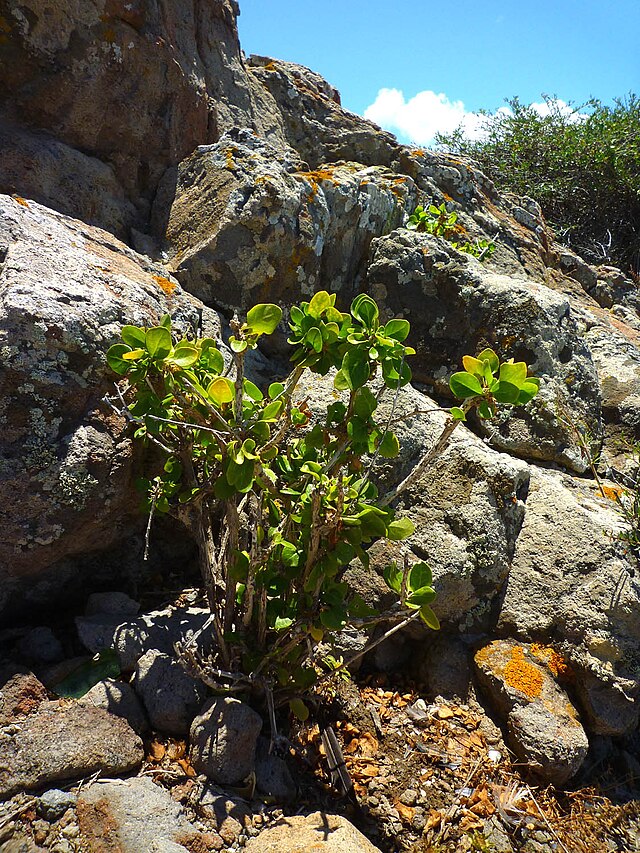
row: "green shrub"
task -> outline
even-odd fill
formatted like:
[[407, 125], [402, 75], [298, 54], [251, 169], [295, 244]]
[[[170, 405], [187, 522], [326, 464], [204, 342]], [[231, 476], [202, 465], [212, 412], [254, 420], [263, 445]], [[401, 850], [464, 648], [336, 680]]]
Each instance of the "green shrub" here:
[[592, 263], [612, 262], [627, 270], [640, 271], [640, 100], [632, 93], [625, 99], [617, 99], [610, 108], [594, 100], [568, 111], [553, 98], [544, 96], [550, 114], [542, 116], [532, 107], [521, 104], [517, 98], [507, 101], [510, 110], [485, 115], [483, 126], [484, 139], [467, 140], [460, 128], [451, 135], [438, 135], [437, 143], [454, 153], [472, 157], [498, 187], [536, 200], [561, 241], [569, 245]]
[[[205, 662], [193, 642], [182, 648], [183, 660], [209, 684], [266, 685], [276, 689], [279, 701], [293, 700], [314, 682], [323, 665], [317, 654], [317, 645], [348, 624], [364, 626], [380, 620], [343, 581], [344, 570], [355, 557], [368, 567], [367, 544], [380, 537], [401, 541], [412, 534], [415, 526], [389, 508], [396, 496], [422, 473], [432, 450], [401, 484], [381, 497], [370, 477], [377, 456], [393, 458], [400, 452], [397, 435], [375, 417], [382, 393], [395, 393], [412, 379], [406, 360], [415, 351], [404, 344], [410, 330], [408, 321], [395, 318], [382, 325], [376, 303], [364, 293], [354, 300], [347, 314], [335, 309], [335, 296], [323, 291], [290, 310], [293, 371], [286, 380], [262, 390], [244, 376], [244, 355], [278, 327], [283, 312], [273, 304], [257, 305], [248, 312], [246, 323], [232, 322], [233, 375], [214, 339], [174, 340], [168, 315], [155, 328], [122, 327], [122, 342], [110, 347], [106, 361], [123, 380], [111, 404], [135, 426], [135, 437], [162, 452], [145, 484], [150, 525], [154, 512], [171, 513], [185, 522], [199, 546], [201, 571], [208, 598], [216, 656]], [[526, 364], [500, 364], [496, 354], [486, 349], [477, 359], [465, 357], [464, 371], [451, 377], [452, 392], [465, 402], [453, 409], [437, 445], [440, 453], [458, 422], [475, 406], [482, 417], [490, 417], [499, 401], [519, 405], [535, 395], [538, 381], [527, 378]], [[384, 577], [400, 598], [401, 608], [390, 615], [398, 622], [420, 617], [431, 629], [440, 627], [430, 605], [435, 596], [429, 566], [422, 562], [388, 567]], [[305, 369], [322, 376], [335, 368], [334, 389], [343, 393], [315, 421], [306, 403], [296, 400], [296, 388]], [[323, 668], [331, 672], [339, 668], [329, 655]], [[297, 699], [291, 708], [303, 714]]]
[[418, 205], [406, 223], [408, 229], [430, 233], [436, 236], [445, 238], [450, 241], [453, 247], [459, 251], [472, 255], [482, 261], [491, 256], [495, 250], [495, 244], [487, 240], [477, 240], [473, 242], [454, 240], [460, 232], [460, 226], [457, 226], [457, 213], [446, 210], [446, 206], [443, 202], [439, 207], [430, 204], [428, 208]]

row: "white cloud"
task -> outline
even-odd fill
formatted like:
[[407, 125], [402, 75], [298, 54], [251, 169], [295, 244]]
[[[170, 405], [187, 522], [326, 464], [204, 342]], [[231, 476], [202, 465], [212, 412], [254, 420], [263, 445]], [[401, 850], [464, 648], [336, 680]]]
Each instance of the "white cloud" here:
[[[477, 113], [467, 110], [462, 100], [452, 101], [443, 93], [436, 93], [430, 90], [421, 91], [407, 101], [402, 91], [394, 88], [382, 88], [374, 101], [364, 112], [364, 116], [384, 128], [397, 134], [402, 140], [421, 145], [432, 145], [437, 132], [449, 134], [461, 125], [468, 139], [478, 139], [483, 136], [482, 125], [485, 119]], [[560, 99], [551, 102], [532, 103], [531, 107], [542, 116], [550, 115], [552, 105], [557, 105], [561, 113], [568, 116], [573, 114], [573, 109]], [[511, 113], [508, 107], [500, 107], [498, 112]], [[576, 114], [576, 120], [580, 120], [581, 116]]]
[[382, 88], [374, 101], [365, 111], [365, 117], [415, 144], [431, 144], [437, 132], [450, 133], [462, 124], [468, 137], [475, 138], [480, 134], [481, 117], [474, 113], [466, 110], [463, 101], [452, 101], [443, 93], [438, 94], [429, 90], [422, 91], [406, 101], [403, 92], [397, 89]]

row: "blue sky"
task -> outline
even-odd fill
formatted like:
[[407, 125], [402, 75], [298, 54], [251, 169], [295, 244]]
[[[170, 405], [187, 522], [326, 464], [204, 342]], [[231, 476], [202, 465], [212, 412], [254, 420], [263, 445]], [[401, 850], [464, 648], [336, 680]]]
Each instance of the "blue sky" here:
[[463, 117], [469, 129], [474, 127], [474, 112], [480, 109], [494, 110], [504, 105], [504, 98], [516, 95], [525, 103], [540, 102], [542, 92], [579, 105], [592, 95], [607, 103], [630, 92], [640, 93], [640, 0], [526, 0], [443, 3], [426, 0], [411, 3], [376, 0], [324, 0], [314, 3], [303, 0], [240, 0], [239, 36], [244, 51], [297, 62], [320, 73], [341, 91], [343, 105], [388, 127], [403, 140], [427, 144], [434, 129], [453, 129]]

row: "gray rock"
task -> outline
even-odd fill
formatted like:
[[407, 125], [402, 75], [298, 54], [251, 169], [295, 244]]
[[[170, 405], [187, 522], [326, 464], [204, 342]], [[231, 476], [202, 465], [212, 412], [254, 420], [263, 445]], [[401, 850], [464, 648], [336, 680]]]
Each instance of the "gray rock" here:
[[635, 729], [640, 711], [637, 699], [640, 688], [637, 666], [640, 649], [640, 626], [636, 617], [640, 603], [640, 589], [635, 579], [637, 563], [618, 536], [624, 529], [624, 523], [614, 501], [601, 498], [593, 487], [581, 480], [556, 472], [533, 469], [523, 527], [518, 539], [500, 615], [499, 629], [504, 633], [528, 639], [550, 636], [559, 643], [576, 675], [575, 681], [588, 727], [592, 732], [621, 735]]
[[173, 853], [174, 849], [206, 849], [201, 835], [187, 819], [182, 806], [173, 799], [168, 791], [160, 787], [147, 777], [139, 777], [121, 781], [99, 781], [81, 792], [78, 799], [77, 812], [82, 835], [88, 843], [91, 850], [102, 850], [107, 839], [111, 845], [109, 849], [117, 850], [121, 853], [138, 853], [155, 850], [159, 853]]
[[[0, 355], [13, 368], [0, 376], [0, 417], [4, 423], [0, 444], [3, 459], [0, 498], [5, 508], [0, 556], [0, 607], [27, 608], [37, 600], [51, 602], [52, 591], [60, 592], [63, 582], [77, 585], [79, 556], [116, 546], [145, 524], [137, 514], [140, 498], [133, 484], [131, 440], [100, 399], [114, 388], [104, 358], [109, 345], [117, 340], [122, 323], [153, 325], [166, 312], [173, 316], [179, 330], [193, 329], [199, 321], [199, 304], [168, 279], [166, 270], [131, 251], [109, 234], [58, 214], [29, 201], [26, 207], [10, 197], [0, 195]], [[215, 337], [220, 327], [216, 315], [205, 309], [202, 320]], [[98, 557], [84, 565], [94, 580]], [[76, 560], [61, 572], [56, 567], [72, 555]]]
[[81, 642], [90, 652], [95, 653], [107, 648], [115, 648], [121, 666], [124, 672], [132, 671], [140, 657], [146, 652], [153, 649], [171, 655], [175, 643], [189, 638], [204, 625], [209, 615], [209, 611], [202, 608], [179, 608], [171, 607], [164, 610], [153, 611], [131, 621], [103, 614], [87, 617], [76, 617], [76, 625]]
[[133, 687], [145, 706], [152, 728], [160, 731], [178, 735], [187, 735], [192, 722], [203, 702], [206, 695], [206, 689], [203, 683], [189, 676], [174, 657], [154, 650], [149, 650], [138, 660], [133, 681]]
[[305, 171], [291, 151], [276, 148], [247, 130], [226, 133], [216, 145], [200, 147], [178, 167], [174, 200], [166, 229], [167, 249], [171, 258], [169, 266], [183, 286], [211, 306], [247, 310], [268, 289], [269, 299], [287, 305], [323, 287], [356, 295], [371, 239], [400, 224], [417, 202], [417, 192], [412, 180], [379, 166], [364, 166], [356, 161], [325, 165], [319, 170]]
[[53, 822], [57, 820], [70, 808], [74, 807], [77, 801], [77, 797], [74, 793], [57, 789], [50, 789], [42, 794], [38, 799], [36, 806], [37, 811], [46, 821]]
[[197, 812], [211, 822], [219, 835], [228, 846], [234, 845], [246, 826], [250, 825], [252, 816], [251, 810], [246, 801], [238, 798], [231, 799], [226, 794], [206, 784], [199, 793], [197, 803]]
[[21, 790], [37, 788], [57, 780], [85, 777], [97, 771], [107, 774], [119, 774], [135, 769], [141, 764], [143, 757], [142, 742], [125, 721], [100, 709], [63, 700], [43, 702], [35, 712], [21, 720], [19, 730], [12, 734], [4, 732], [0, 741], [0, 796], [8, 797]]
[[108, 615], [125, 618], [137, 616], [140, 609], [140, 605], [126, 594], [118, 591], [94, 593], [89, 596], [85, 607], [84, 615], [88, 617], [98, 615]]
[[528, 406], [507, 411], [487, 425], [478, 424], [478, 428], [490, 432], [492, 445], [528, 459], [556, 462], [582, 473], [588, 467], [573, 431], [556, 416], [558, 401], [574, 421], [585, 425], [596, 443], [601, 435], [600, 411], [601, 403], [595, 365], [581, 334], [584, 311], [574, 309], [567, 298], [533, 281], [494, 273], [475, 259], [455, 251], [445, 239], [399, 229], [388, 236], [373, 239], [367, 276], [369, 293], [381, 303], [385, 316], [405, 316], [413, 323], [410, 341], [419, 352], [411, 361], [415, 377], [448, 395], [448, 377], [460, 369], [462, 357], [491, 345], [502, 359], [525, 360], [534, 374], [542, 380], [540, 393]]
[[466, 644], [454, 637], [433, 635], [429, 637], [420, 650], [419, 655], [418, 670], [422, 679], [428, 686], [431, 697], [441, 696], [444, 700], [456, 700], [464, 702], [468, 699], [471, 677], [471, 660], [470, 651]]
[[342, 108], [338, 91], [318, 74], [300, 65], [266, 57], [251, 55], [248, 60], [249, 71], [272, 95], [280, 111], [287, 141], [314, 170], [323, 163], [350, 160], [369, 165], [390, 165], [399, 148], [397, 141], [392, 134], [380, 130], [377, 125]]
[[[233, 0], [217, 0], [204, 4], [183, 0], [166, 10], [135, 1], [109, 12], [92, 3], [70, 16], [63, 7], [54, 7], [44, 16], [39, 0], [26, 0], [19, 8], [13, 4], [6, 11], [6, 47], [13, 59], [0, 69], [0, 87], [3, 92], [3, 109], [27, 125], [54, 132], [60, 141], [111, 164], [119, 183], [144, 211], [144, 201], [152, 197], [158, 180], [166, 168], [190, 153], [198, 143], [215, 141], [225, 129], [234, 126], [250, 126], [262, 133], [279, 133], [276, 104], [264, 89], [258, 94], [242, 60], [236, 25], [237, 5]], [[87, 211], [78, 205], [75, 215]]]
[[115, 176], [113, 166], [63, 143], [47, 134], [26, 130], [11, 122], [0, 120], [0, 192], [23, 197], [111, 232], [121, 239], [127, 240], [129, 227], [138, 218], [138, 212], [132, 202], [127, 199], [124, 189]]
[[149, 724], [141, 704], [132, 687], [128, 684], [110, 679], [105, 679], [92, 687], [79, 701], [85, 704], [89, 704], [103, 709], [116, 716], [125, 718], [134, 731], [141, 734], [148, 730]]
[[317, 850], [323, 853], [380, 853], [378, 849], [344, 817], [320, 812], [316, 812], [307, 816], [300, 815], [284, 817], [275, 826], [265, 829], [255, 838], [250, 839], [245, 848], [248, 853], [295, 853], [302, 850]]
[[559, 786], [567, 782], [580, 768], [587, 754], [589, 743], [578, 716], [567, 695], [554, 678], [554, 658], [539, 649], [521, 645], [512, 640], [497, 640], [479, 650], [475, 655], [476, 673], [481, 687], [507, 726], [509, 744], [519, 758], [526, 762], [529, 768], [547, 782]]
[[191, 762], [196, 772], [203, 774], [216, 783], [224, 785], [235, 785], [241, 782], [254, 770], [257, 741], [262, 725], [262, 718], [247, 705], [236, 699], [226, 697], [210, 699], [204, 706], [201, 713], [193, 721], [190, 732], [191, 754]]
[[19, 656], [30, 664], [50, 664], [60, 661], [64, 655], [62, 645], [51, 629], [46, 626], [39, 626], [28, 632], [18, 643], [16, 649]]
[[297, 795], [297, 788], [286, 761], [281, 757], [273, 753], [269, 754], [269, 739], [260, 736], [258, 740], [255, 763], [256, 789], [259, 794], [271, 798], [278, 803], [284, 803], [294, 801]]

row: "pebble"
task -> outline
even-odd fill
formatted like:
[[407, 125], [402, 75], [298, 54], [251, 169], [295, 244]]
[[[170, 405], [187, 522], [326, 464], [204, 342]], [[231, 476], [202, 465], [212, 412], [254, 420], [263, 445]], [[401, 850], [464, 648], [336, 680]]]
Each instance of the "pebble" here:
[[407, 806], [414, 806], [418, 798], [418, 792], [412, 789], [407, 789], [401, 794], [400, 799], [401, 803]]
[[52, 822], [61, 818], [67, 810], [75, 806], [77, 799], [74, 794], [57, 789], [50, 789], [40, 796], [36, 805], [37, 812], [47, 821]]

